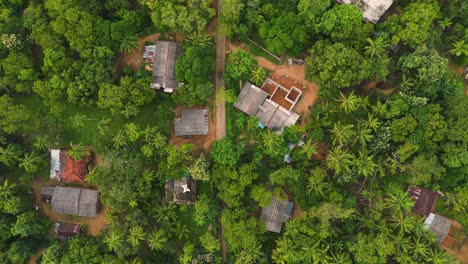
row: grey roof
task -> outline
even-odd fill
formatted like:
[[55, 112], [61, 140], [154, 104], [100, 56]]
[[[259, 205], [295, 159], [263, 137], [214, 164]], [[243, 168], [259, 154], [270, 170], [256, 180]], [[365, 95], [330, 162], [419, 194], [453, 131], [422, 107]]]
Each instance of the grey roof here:
[[234, 105], [235, 107], [251, 116], [255, 116], [258, 110], [258, 108], [266, 99], [269, 95], [268, 93], [262, 90], [249, 82], [246, 83], [240, 93], [237, 100]]
[[373, 23], [377, 23], [382, 15], [389, 9], [393, 2], [392, 0], [337, 0], [338, 2], [346, 4], [352, 4], [357, 6], [363, 13], [363, 15], [364, 19], [368, 21]]
[[299, 118], [298, 114], [292, 111], [287, 110], [268, 98], [270, 95], [265, 91], [248, 82], [247, 82], [242, 89], [234, 106], [249, 115], [258, 117], [261, 123], [271, 129], [281, 130], [284, 127], [290, 126], [295, 124]]
[[178, 136], [207, 135], [208, 134], [209, 128], [209, 123], [208, 110], [204, 109], [189, 109], [187, 110], [183, 110], [180, 118], [175, 119], [174, 122], [175, 135]]
[[55, 187], [54, 190], [51, 202], [53, 212], [60, 213], [70, 215], [75, 215], [89, 217], [95, 217], [97, 212], [98, 206], [98, 191], [94, 190], [78, 188], [62, 187]]
[[55, 188], [53, 187], [41, 187], [41, 195], [48, 195], [52, 196]]
[[426, 227], [431, 229], [432, 231], [436, 233], [437, 239], [439, 243], [440, 243], [448, 236], [451, 224], [451, 220], [448, 219], [437, 214], [431, 213], [430, 213], [428, 217], [426, 219], [424, 223]]
[[289, 206], [290, 202], [287, 200], [283, 200], [279, 201], [275, 198], [272, 198], [272, 200], [268, 206], [263, 208], [261, 216], [265, 223], [268, 231], [279, 233], [281, 232], [282, 226], [285, 220], [289, 218], [288, 211]]
[[177, 43], [166, 41], [158, 41], [156, 44], [154, 61], [152, 75], [155, 83], [164, 88], [170, 89], [174, 89], [178, 88], [178, 84], [176, 80], [176, 71], [175, 67], [177, 58], [182, 51], [181, 47]]
[[179, 179], [173, 179], [166, 181], [165, 186], [166, 197], [166, 201], [170, 202], [174, 202], [177, 204], [191, 204], [196, 201], [196, 197], [197, 187], [196, 182], [192, 178], [188, 177], [183, 177]]

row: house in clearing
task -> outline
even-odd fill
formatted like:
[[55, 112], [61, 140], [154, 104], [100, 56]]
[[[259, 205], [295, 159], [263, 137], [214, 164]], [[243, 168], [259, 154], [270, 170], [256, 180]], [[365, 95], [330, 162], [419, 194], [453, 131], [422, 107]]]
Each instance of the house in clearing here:
[[235, 107], [249, 115], [259, 118], [260, 124], [261, 127], [265, 126], [271, 129], [280, 131], [284, 128], [295, 124], [299, 118], [299, 115], [292, 110], [298, 101], [302, 93], [302, 91], [297, 88], [298, 82], [290, 79], [286, 76], [282, 76], [271, 74], [269, 78], [266, 79], [261, 88], [258, 87], [249, 82], [246, 83], [240, 93], [237, 100], [234, 105]]
[[265, 223], [268, 231], [279, 233], [281, 232], [283, 223], [289, 219], [291, 215], [293, 207], [293, 203], [286, 200], [277, 200], [276, 198], [272, 198], [270, 204], [262, 209], [261, 217]]
[[55, 187], [41, 187], [41, 201], [50, 202], [53, 212], [62, 214], [73, 215], [88, 217], [95, 217], [99, 207], [98, 191], [89, 189], [80, 188], [64, 187], [57, 186]]
[[64, 241], [69, 239], [79, 234], [80, 230], [80, 225], [72, 223], [55, 223], [54, 226], [54, 231], [56, 235], [59, 240]]
[[458, 251], [462, 244], [465, 238], [465, 234], [463, 228], [459, 223], [455, 221], [434, 213], [430, 213], [425, 220], [424, 224], [427, 228], [431, 230], [436, 234], [437, 240], [440, 246], [447, 248], [451, 250]]
[[426, 217], [434, 210], [437, 199], [438, 194], [431, 190], [425, 188], [414, 186], [410, 186], [408, 189], [408, 195], [413, 199], [415, 203], [412, 209], [413, 213], [421, 216]]
[[196, 182], [190, 177], [183, 177], [179, 179], [173, 179], [166, 181], [164, 186], [165, 190], [165, 195], [166, 201], [170, 203], [183, 204], [191, 204], [195, 203], [196, 199], [196, 195], [197, 187]]
[[393, 0], [337, 0], [337, 2], [344, 4], [351, 4], [356, 6], [363, 12], [363, 16], [365, 20], [371, 22], [375, 24], [379, 21], [380, 17], [389, 9], [393, 2]]
[[176, 118], [174, 121], [174, 130], [176, 136], [186, 136], [188, 137], [196, 135], [207, 135], [209, 131], [209, 123], [208, 110], [202, 109], [189, 109], [187, 110], [183, 110], [180, 118]]
[[144, 52], [143, 56], [144, 60], [150, 63], [152, 70], [153, 81], [150, 85], [151, 88], [159, 90], [161, 89], [165, 92], [170, 93], [174, 92], [179, 86], [179, 85], [176, 79], [176, 61], [178, 57], [182, 52], [182, 48], [177, 43], [168, 41], [157, 41], [155, 45], [146, 46]]
[[87, 173], [87, 168], [88, 162], [85, 156], [77, 161], [73, 159], [67, 154], [65, 150], [52, 149], [51, 151], [50, 174], [50, 178], [60, 181], [67, 182], [73, 182], [84, 183]]

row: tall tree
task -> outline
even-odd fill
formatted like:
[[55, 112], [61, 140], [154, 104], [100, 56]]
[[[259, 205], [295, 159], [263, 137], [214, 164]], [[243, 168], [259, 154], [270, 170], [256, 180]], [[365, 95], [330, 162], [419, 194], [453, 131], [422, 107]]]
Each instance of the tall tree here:
[[351, 171], [351, 167], [353, 163], [354, 159], [353, 155], [348, 152], [348, 151], [340, 148], [334, 147], [333, 147], [328, 151], [327, 156], [327, 161], [326, 159], [327, 168], [333, 170], [336, 176], [342, 173], [348, 173]]

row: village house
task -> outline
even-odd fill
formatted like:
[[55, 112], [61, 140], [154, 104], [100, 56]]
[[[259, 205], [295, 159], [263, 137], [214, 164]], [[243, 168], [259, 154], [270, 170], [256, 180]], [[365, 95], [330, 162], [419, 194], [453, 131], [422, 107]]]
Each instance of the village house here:
[[165, 190], [165, 197], [166, 201], [170, 203], [183, 204], [191, 204], [195, 203], [196, 199], [196, 195], [197, 187], [196, 182], [190, 177], [183, 177], [179, 179], [173, 179], [166, 181], [164, 186]]
[[174, 42], [166, 41], [158, 41], [153, 45], [145, 46], [143, 56], [143, 60], [148, 63], [152, 72], [153, 81], [150, 85], [151, 88], [159, 90], [161, 89], [165, 92], [170, 93], [174, 92], [179, 86], [179, 85], [176, 79], [176, 61], [178, 57], [182, 52], [180, 45]]
[[292, 110], [298, 101], [302, 93], [303, 92], [296, 87], [300, 84], [298, 82], [290, 79], [286, 76], [282, 76], [271, 74], [269, 78], [266, 79], [261, 88], [258, 87], [249, 82], [246, 83], [240, 93], [237, 100], [234, 105], [238, 109], [251, 116], [258, 117], [260, 122], [259, 126], [262, 127], [266, 126], [271, 129], [281, 131], [285, 127], [291, 126], [296, 123], [300, 116]]
[[422, 187], [414, 186], [410, 186], [408, 189], [408, 195], [416, 202], [412, 208], [412, 212], [416, 215], [423, 217], [425, 219], [424, 224], [427, 228], [433, 231], [436, 235], [439, 245], [445, 248], [456, 251], [458, 250], [464, 241], [465, 235], [463, 228], [459, 223], [454, 220], [449, 219], [436, 213], [434, 209], [437, 201], [438, 193]]
[[291, 216], [293, 207], [293, 203], [286, 200], [277, 200], [276, 198], [272, 198], [270, 204], [262, 209], [261, 217], [265, 223], [267, 230], [273, 232], [280, 233], [282, 229], [283, 223], [288, 220]]
[[176, 118], [174, 121], [174, 130], [176, 136], [183, 136], [190, 137], [196, 135], [207, 135], [209, 131], [209, 123], [208, 110], [202, 109], [189, 109], [187, 110], [183, 110], [180, 118]]
[[59, 240], [64, 241], [69, 239], [79, 234], [80, 230], [80, 226], [79, 224], [69, 223], [54, 223], [54, 232]]
[[99, 201], [98, 197], [99, 195], [98, 191], [89, 189], [68, 187], [62, 187], [59, 186], [55, 187], [41, 187], [41, 201], [51, 203], [52, 211], [56, 213], [81, 216], [86, 217], [95, 217], [99, 208]]
[[356, 6], [363, 12], [363, 16], [366, 21], [371, 22], [375, 24], [379, 21], [381, 16], [389, 9], [393, 2], [393, 0], [337, 0], [337, 2], [344, 4], [351, 4]]
[[64, 182], [71, 182], [84, 183], [87, 173], [87, 167], [88, 163], [85, 156], [78, 160], [74, 160], [67, 154], [65, 150], [52, 149], [50, 152], [51, 153], [50, 172], [50, 178], [53, 179]]

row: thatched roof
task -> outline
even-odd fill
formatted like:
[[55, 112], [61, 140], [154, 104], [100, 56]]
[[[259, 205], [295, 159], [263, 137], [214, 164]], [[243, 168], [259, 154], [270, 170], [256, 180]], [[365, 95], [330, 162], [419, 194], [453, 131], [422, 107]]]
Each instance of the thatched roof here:
[[62, 187], [55, 187], [54, 190], [51, 202], [53, 212], [60, 213], [70, 215], [75, 215], [89, 217], [95, 217], [97, 212], [99, 203], [98, 196], [98, 191], [94, 190], [78, 188]]
[[261, 216], [264, 221], [266, 225], [267, 230], [273, 232], [280, 233], [282, 228], [283, 223], [289, 218], [292, 210], [292, 203], [287, 200], [282, 200], [280, 201], [273, 197], [272, 200], [268, 206], [263, 208]]
[[207, 135], [209, 130], [209, 123], [208, 110], [202, 109], [190, 109], [182, 111], [181, 117], [174, 120], [174, 128], [176, 136], [182, 136], [203, 135]]
[[426, 217], [431, 213], [435, 206], [438, 194], [437, 193], [425, 188], [414, 186], [410, 186], [408, 189], [408, 194], [415, 202], [415, 204], [412, 209], [412, 212], [419, 215]]
[[166, 201], [171, 202], [178, 204], [193, 204], [196, 200], [196, 196], [197, 186], [195, 181], [190, 177], [183, 177], [179, 179], [173, 179], [169, 180], [165, 183]]

